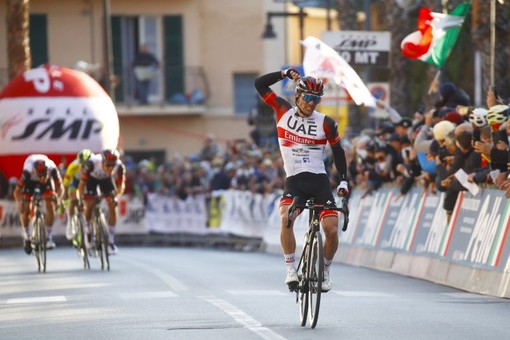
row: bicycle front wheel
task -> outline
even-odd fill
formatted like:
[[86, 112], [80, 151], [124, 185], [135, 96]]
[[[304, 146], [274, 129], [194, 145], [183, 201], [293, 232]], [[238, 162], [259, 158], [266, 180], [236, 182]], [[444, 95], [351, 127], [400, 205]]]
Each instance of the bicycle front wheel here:
[[308, 243], [305, 237], [305, 242], [303, 246], [303, 251], [299, 263], [297, 270], [298, 275], [299, 279], [299, 284], [297, 292], [297, 302], [299, 306], [300, 325], [305, 327], [308, 313], [308, 306], [309, 300], [308, 296], [309, 292], [308, 283], [307, 267], [308, 259]]
[[324, 261], [323, 252], [322, 236], [320, 232], [315, 232], [312, 237], [311, 244], [308, 257], [309, 261], [308, 265], [309, 287], [308, 299], [309, 301], [309, 319], [311, 328], [315, 328], [318, 320], [320, 305], [323, 276]]
[[109, 260], [108, 245], [108, 231], [106, 227], [102, 221], [104, 220], [99, 213], [95, 222], [95, 244], [97, 253], [101, 266], [101, 270], [106, 270], [104, 269], [110, 270]]
[[38, 266], [38, 272], [46, 273], [46, 243], [47, 235], [45, 225], [42, 216], [38, 215], [34, 222], [34, 240], [33, 238], [34, 251]]

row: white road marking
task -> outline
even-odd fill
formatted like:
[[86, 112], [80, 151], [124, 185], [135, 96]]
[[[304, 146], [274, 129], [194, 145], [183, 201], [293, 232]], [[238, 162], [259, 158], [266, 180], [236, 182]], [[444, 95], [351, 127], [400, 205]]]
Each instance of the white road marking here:
[[380, 292], [362, 291], [333, 291], [334, 293], [342, 296], [351, 297], [394, 297], [395, 295], [387, 293]]
[[214, 305], [233, 318], [237, 322], [241, 324], [248, 329], [258, 335], [265, 339], [272, 340], [277, 340], [286, 339], [286, 338], [267, 328], [262, 326], [261, 323], [256, 320], [236, 307], [225, 301], [212, 296], [204, 296], [203, 299], [210, 303]]
[[180, 280], [161, 270], [150, 266], [144, 263], [134, 260], [130, 259], [129, 261], [131, 264], [151, 273], [159, 278], [167, 284], [173, 291], [180, 292], [189, 290], [187, 286], [183, 284]]
[[8, 304], [18, 304], [37, 303], [60, 302], [64, 302], [67, 301], [66, 297], [64, 296], [47, 296], [45, 297], [39, 297], [19, 298], [7, 299], [6, 302]]
[[120, 297], [127, 300], [139, 299], [158, 298], [169, 298], [177, 297], [178, 295], [170, 291], [163, 291], [159, 292], [152, 292], [132, 293], [120, 294]]
[[277, 290], [226, 290], [229, 294], [236, 295], [260, 296], [287, 296], [290, 295]]

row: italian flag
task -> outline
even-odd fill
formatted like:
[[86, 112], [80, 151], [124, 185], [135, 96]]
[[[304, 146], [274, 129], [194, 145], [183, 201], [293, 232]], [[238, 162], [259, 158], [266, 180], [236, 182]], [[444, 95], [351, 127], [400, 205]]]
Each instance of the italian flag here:
[[465, 17], [470, 9], [470, 3], [466, 2], [458, 6], [449, 14], [436, 13], [427, 8], [421, 8], [419, 13], [418, 22], [418, 30], [405, 37], [401, 44], [401, 53], [406, 57], [413, 59], [418, 59], [433, 65], [441, 69], [454, 46], [457, 39]]

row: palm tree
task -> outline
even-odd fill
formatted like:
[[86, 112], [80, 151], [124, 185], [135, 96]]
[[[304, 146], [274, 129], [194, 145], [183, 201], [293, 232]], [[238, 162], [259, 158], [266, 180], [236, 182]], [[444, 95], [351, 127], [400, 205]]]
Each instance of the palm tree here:
[[11, 79], [31, 68], [31, 53], [29, 41], [29, 0], [7, 0], [7, 11], [6, 15], [7, 19], [7, 38], [8, 60], [8, 71], [9, 79]]

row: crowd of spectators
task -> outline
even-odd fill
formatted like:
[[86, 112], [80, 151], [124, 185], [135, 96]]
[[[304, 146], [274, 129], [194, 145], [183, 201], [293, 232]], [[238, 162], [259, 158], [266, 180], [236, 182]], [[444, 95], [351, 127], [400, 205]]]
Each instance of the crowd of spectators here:
[[[378, 102], [379, 107], [388, 112], [389, 121], [383, 123], [376, 129], [366, 129], [353, 140], [349, 163], [349, 170], [352, 181], [351, 185], [362, 188], [365, 196], [387, 183], [396, 183], [400, 189], [399, 197], [406, 194], [414, 184], [419, 184], [425, 190], [433, 194], [444, 192], [444, 208], [449, 220], [460, 191], [467, 191], [471, 182], [480, 185], [490, 185], [505, 191], [505, 196], [510, 197], [510, 181], [507, 177], [509, 173], [507, 168], [509, 147], [510, 125], [506, 122], [509, 108], [501, 98], [497, 98], [491, 89], [487, 94], [487, 107], [471, 107], [469, 95], [449, 81], [440, 86], [438, 99], [434, 106], [427, 110], [418, 110], [412, 118], [403, 117], [392, 108]], [[459, 173], [466, 173], [468, 185], [462, 179]]]

